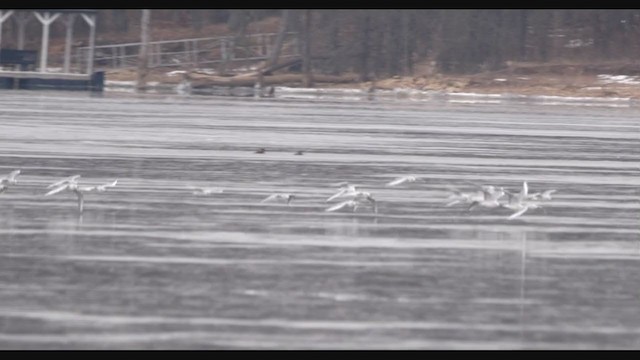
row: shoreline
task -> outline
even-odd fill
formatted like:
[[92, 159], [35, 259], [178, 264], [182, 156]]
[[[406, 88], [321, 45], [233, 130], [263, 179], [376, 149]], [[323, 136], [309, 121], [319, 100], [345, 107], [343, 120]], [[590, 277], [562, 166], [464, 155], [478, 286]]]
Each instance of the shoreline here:
[[[373, 91], [365, 87], [348, 87], [343, 84], [339, 86], [319, 86], [311, 88], [306, 88], [294, 86], [274, 86], [274, 92], [272, 96], [262, 96], [256, 95], [255, 87], [233, 87], [215, 86], [203, 89], [190, 89], [183, 83], [170, 83], [154, 81], [149, 81], [145, 93], [150, 94], [163, 94], [189, 96], [215, 96], [286, 99], [319, 100], [367, 101], [376, 100], [421, 102], [438, 101], [461, 104], [510, 104], [593, 106], [608, 107], [640, 107], [640, 100], [629, 97], [597, 96], [578, 96], [543, 94], [529, 94], [514, 92], [480, 92], [436, 90], [422, 90], [408, 87], [387, 89], [377, 88]], [[105, 80], [105, 92], [118, 93], [135, 93], [135, 81], [113, 80]]]
[[[346, 96], [371, 98], [423, 100], [428, 99], [449, 99], [455, 102], [481, 101], [486, 102], [519, 101], [581, 103], [637, 105], [640, 101], [640, 66], [631, 72], [627, 63], [578, 64], [572, 63], [546, 64], [512, 63], [507, 69], [468, 75], [444, 75], [423, 69], [416, 76], [397, 76], [372, 81], [340, 83], [318, 82], [311, 88], [302, 88], [299, 83], [283, 82], [271, 85], [275, 90], [274, 97], [289, 97], [322, 96], [327, 97]], [[160, 68], [151, 70], [147, 79], [147, 92], [190, 93], [196, 95], [255, 96], [253, 86], [243, 86], [213, 85], [222, 78], [215, 76], [217, 70], [208, 68], [183, 70]], [[105, 91], [133, 91], [136, 79], [135, 69], [108, 70], [105, 75]], [[227, 78], [245, 79], [254, 68], [238, 68], [236, 76]], [[292, 73], [280, 72], [281, 79]]]

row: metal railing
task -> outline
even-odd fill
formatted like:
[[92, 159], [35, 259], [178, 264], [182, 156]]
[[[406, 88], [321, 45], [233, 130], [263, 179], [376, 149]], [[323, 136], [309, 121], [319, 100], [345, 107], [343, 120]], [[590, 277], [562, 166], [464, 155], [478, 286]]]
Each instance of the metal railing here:
[[[263, 60], [268, 58], [274, 46], [277, 35], [276, 33], [248, 34], [242, 37], [226, 36], [149, 42], [149, 67], [160, 67], [191, 66], [197, 67], [207, 64], [213, 64], [225, 62], [250, 61]], [[129, 43], [95, 46], [94, 64], [98, 68], [124, 68], [137, 66], [141, 43]], [[284, 58], [300, 56], [300, 52], [297, 33], [289, 32], [285, 36], [279, 58]], [[79, 47], [75, 49], [74, 64], [82, 69], [85, 65], [89, 54], [89, 47]]]

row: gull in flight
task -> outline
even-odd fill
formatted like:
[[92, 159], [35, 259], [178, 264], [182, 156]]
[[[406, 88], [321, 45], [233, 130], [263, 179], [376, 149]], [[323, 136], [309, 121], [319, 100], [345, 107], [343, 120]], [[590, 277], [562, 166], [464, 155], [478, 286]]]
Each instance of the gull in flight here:
[[510, 192], [506, 190], [505, 191], [509, 198], [509, 202], [511, 202], [515, 199], [516, 202], [521, 202], [530, 199], [531, 197], [528, 193], [528, 185], [526, 181], [523, 181], [522, 187], [519, 193], [515, 194]]
[[337, 185], [341, 186], [338, 190], [338, 192], [333, 195], [326, 200], [326, 202], [329, 202], [337, 198], [351, 196], [353, 196], [358, 192], [355, 185], [352, 185], [348, 183], [344, 182]]
[[4, 192], [8, 189], [9, 185], [12, 185], [17, 183], [17, 176], [20, 174], [21, 170], [15, 170], [5, 177], [0, 178], [0, 193]]
[[500, 206], [508, 209], [516, 211], [506, 219], [510, 220], [514, 219], [522, 215], [530, 209], [535, 209], [541, 207], [536, 203], [529, 200], [532, 199], [533, 195], [529, 195], [528, 192], [527, 183], [523, 182], [522, 190], [518, 194], [514, 194], [507, 192], [508, 197], [508, 201]]
[[541, 193], [540, 192], [529, 195], [531, 196], [529, 197], [535, 200], [550, 200], [552, 199], [551, 194], [557, 191], [558, 190], [553, 189], [551, 190], [547, 190]]
[[461, 202], [466, 203], [471, 203], [475, 201], [480, 201], [484, 200], [484, 193], [481, 191], [470, 192], [464, 193], [452, 187], [450, 188], [452, 194], [447, 199], [449, 202], [445, 205], [448, 207], [456, 204]]
[[409, 176], [405, 176], [399, 177], [390, 182], [385, 185], [388, 186], [396, 186], [406, 182], [414, 182], [419, 180], [423, 180], [422, 178], [410, 175]]
[[519, 202], [510, 202], [506, 204], [503, 204], [502, 207], [508, 208], [512, 210], [518, 210], [515, 212], [506, 219], [510, 220], [514, 219], [525, 213], [527, 210], [539, 208], [542, 207], [535, 203], [531, 202], [523, 202], [517, 201]]
[[77, 181], [80, 175], [75, 175], [61, 180], [48, 186], [47, 189], [53, 189], [46, 193], [45, 196], [50, 196], [65, 190], [73, 192], [76, 194], [78, 201], [78, 209], [81, 214], [83, 210], [84, 199], [83, 192], [97, 191], [100, 192], [106, 191], [107, 188], [116, 186], [118, 180], [117, 179], [112, 182], [99, 185], [95, 186], [79, 186]]
[[375, 200], [370, 193], [366, 192], [356, 192], [353, 199], [344, 201], [324, 210], [330, 212], [336, 211], [345, 208], [351, 208], [353, 212], [356, 212], [358, 208], [363, 206], [367, 203], [373, 206], [373, 212], [377, 213], [377, 204]]
[[192, 190], [192, 194], [197, 195], [210, 195], [216, 193], [223, 193], [224, 191], [223, 189], [211, 187], [199, 187], [191, 186], [188, 188]]
[[494, 208], [503, 206], [497, 200], [502, 197], [505, 193], [503, 187], [498, 187], [497, 189], [493, 186], [483, 186], [483, 200], [475, 200], [472, 202], [467, 210], [470, 211], [477, 206], [482, 206], [490, 208]]
[[517, 201], [534, 200], [550, 200], [552, 199], [551, 195], [558, 190], [554, 190], [556, 189], [548, 190], [543, 192], [539, 192], [531, 194], [528, 193], [528, 186], [526, 181], [523, 183], [521, 191], [517, 194], [511, 193], [505, 190], [505, 192], [510, 198], [515, 196]]
[[291, 201], [295, 198], [295, 195], [286, 193], [277, 193], [269, 196], [261, 201], [262, 203], [267, 202], [286, 202], [286, 204], [290, 206]]
[[94, 191], [102, 192], [106, 191], [107, 188], [116, 186], [118, 179], [117, 179], [112, 182], [94, 186], [85, 186], [79, 187], [79, 190], [85, 192]]

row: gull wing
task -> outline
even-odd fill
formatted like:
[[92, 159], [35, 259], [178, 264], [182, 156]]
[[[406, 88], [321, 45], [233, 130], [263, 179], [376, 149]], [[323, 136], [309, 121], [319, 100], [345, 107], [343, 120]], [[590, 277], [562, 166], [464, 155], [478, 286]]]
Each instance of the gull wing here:
[[523, 199], [527, 197], [528, 193], [528, 186], [526, 181], [524, 181], [522, 185], [521, 196]]
[[445, 205], [447, 207], [449, 207], [456, 204], [461, 202], [461, 200], [457, 199], [455, 200], [450, 202]]
[[75, 182], [79, 177], [80, 179], [80, 175], [75, 175], [61, 180], [48, 186], [47, 188], [52, 188], [60, 185], [64, 183], [66, 183]]
[[2, 185], [0, 185], [0, 194], [4, 192], [8, 189], [8, 186]]
[[327, 199], [326, 202], [329, 202], [334, 199], [343, 196], [348, 190], [349, 189], [345, 187], [338, 191], [338, 192]]
[[5, 178], [3, 178], [11, 182], [14, 181], [15, 181], [15, 179], [21, 172], [21, 170], [14, 170]]
[[525, 206], [520, 210], [508, 217], [508, 220], [511, 220], [516, 218], [520, 216], [526, 212], [529, 208], [529, 206]]
[[100, 185], [96, 186], [95, 188], [99, 191], [106, 191], [106, 188], [111, 187], [115, 187], [117, 183], [118, 179], [117, 179], [113, 181], [113, 182]]
[[224, 190], [219, 188], [213, 188], [209, 187], [211, 188], [203, 188], [201, 189], [203, 194], [207, 195], [208, 194], [216, 193], [220, 193], [224, 192]]
[[330, 212], [339, 210], [348, 206], [354, 206], [357, 204], [352, 200], [348, 200], [343, 202], [342, 202], [329, 208], [325, 209], [325, 211]]
[[556, 189], [551, 189], [553, 190], [548, 190], [543, 192], [542, 194], [542, 198], [545, 199], [551, 199], [551, 194], [557, 191]]
[[467, 211], [471, 211], [474, 208], [479, 204], [479, 201], [473, 201], [467, 209]]
[[68, 188], [69, 187], [69, 183], [62, 183], [62, 184], [50, 191], [45, 194], [44, 196], [49, 196], [60, 192]]
[[273, 194], [269, 196], [261, 201], [261, 202], [265, 202], [272, 201], [278, 198], [279, 196], [279, 194]]
[[386, 184], [386, 186], [395, 186], [403, 183], [409, 180], [409, 177], [407, 176], [403, 176], [405, 177], [400, 177]]

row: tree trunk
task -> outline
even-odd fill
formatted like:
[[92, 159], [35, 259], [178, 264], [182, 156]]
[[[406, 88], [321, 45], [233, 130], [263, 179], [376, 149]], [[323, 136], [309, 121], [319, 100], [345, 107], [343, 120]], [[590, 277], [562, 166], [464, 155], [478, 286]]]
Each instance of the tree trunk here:
[[403, 69], [403, 75], [412, 75], [413, 71], [412, 50], [410, 46], [411, 42], [410, 38], [411, 34], [410, 27], [410, 14], [408, 10], [402, 10], [402, 48], [404, 64]]
[[268, 68], [276, 64], [279, 58], [281, 50], [284, 40], [289, 20], [290, 10], [283, 9], [278, 34], [275, 43], [272, 48], [270, 56], [264, 68]]
[[204, 20], [203, 13], [206, 10], [200, 9], [192, 9], [194, 10], [189, 10], [190, 12], [191, 24], [192, 28], [198, 31], [200, 31], [203, 25]]
[[138, 65], [138, 69], [137, 90], [143, 90], [146, 86], [146, 80], [148, 73], [148, 60], [149, 36], [150, 10], [145, 9], [142, 10], [141, 27], [141, 46], [139, 56]]
[[312, 73], [311, 62], [311, 21], [312, 15], [311, 10], [305, 10], [304, 42], [303, 65], [303, 87], [312, 87], [313, 85]]
[[526, 60], [527, 56], [527, 49], [526, 44], [527, 46], [528, 32], [528, 10], [520, 10], [520, 22], [518, 38], [519, 48], [519, 57], [520, 61]]
[[369, 47], [369, 26], [370, 20], [369, 15], [366, 11], [362, 16], [361, 28], [360, 29], [362, 35], [361, 40], [361, 50], [359, 58], [360, 72], [360, 81], [364, 82], [368, 80], [368, 60], [370, 48]]
[[125, 9], [122, 9], [118, 10], [111, 10], [112, 20], [112, 24], [117, 32], [127, 32], [128, 30], [128, 24], [129, 26], [128, 19], [127, 10]]
[[329, 35], [331, 59], [331, 72], [334, 76], [340, 74], [343, 67], [343, 60], [341, 54], [339, 36], [338, 18], [337, 14], [331, 17], [329, 21], [330, 21], [329, 29], [330, 35]]
[[249, 15], [248, 10], [231, 10], [230, 16], [227, 25], [229, 29], [235, 32], [233, 39], [228, 45], [226, 49], [227, 56], [220, 62], [219, 71], [220, 74], [224, 74], [230, 61], [235, 57], [235, 47], [243, 41], [249, 19]]

